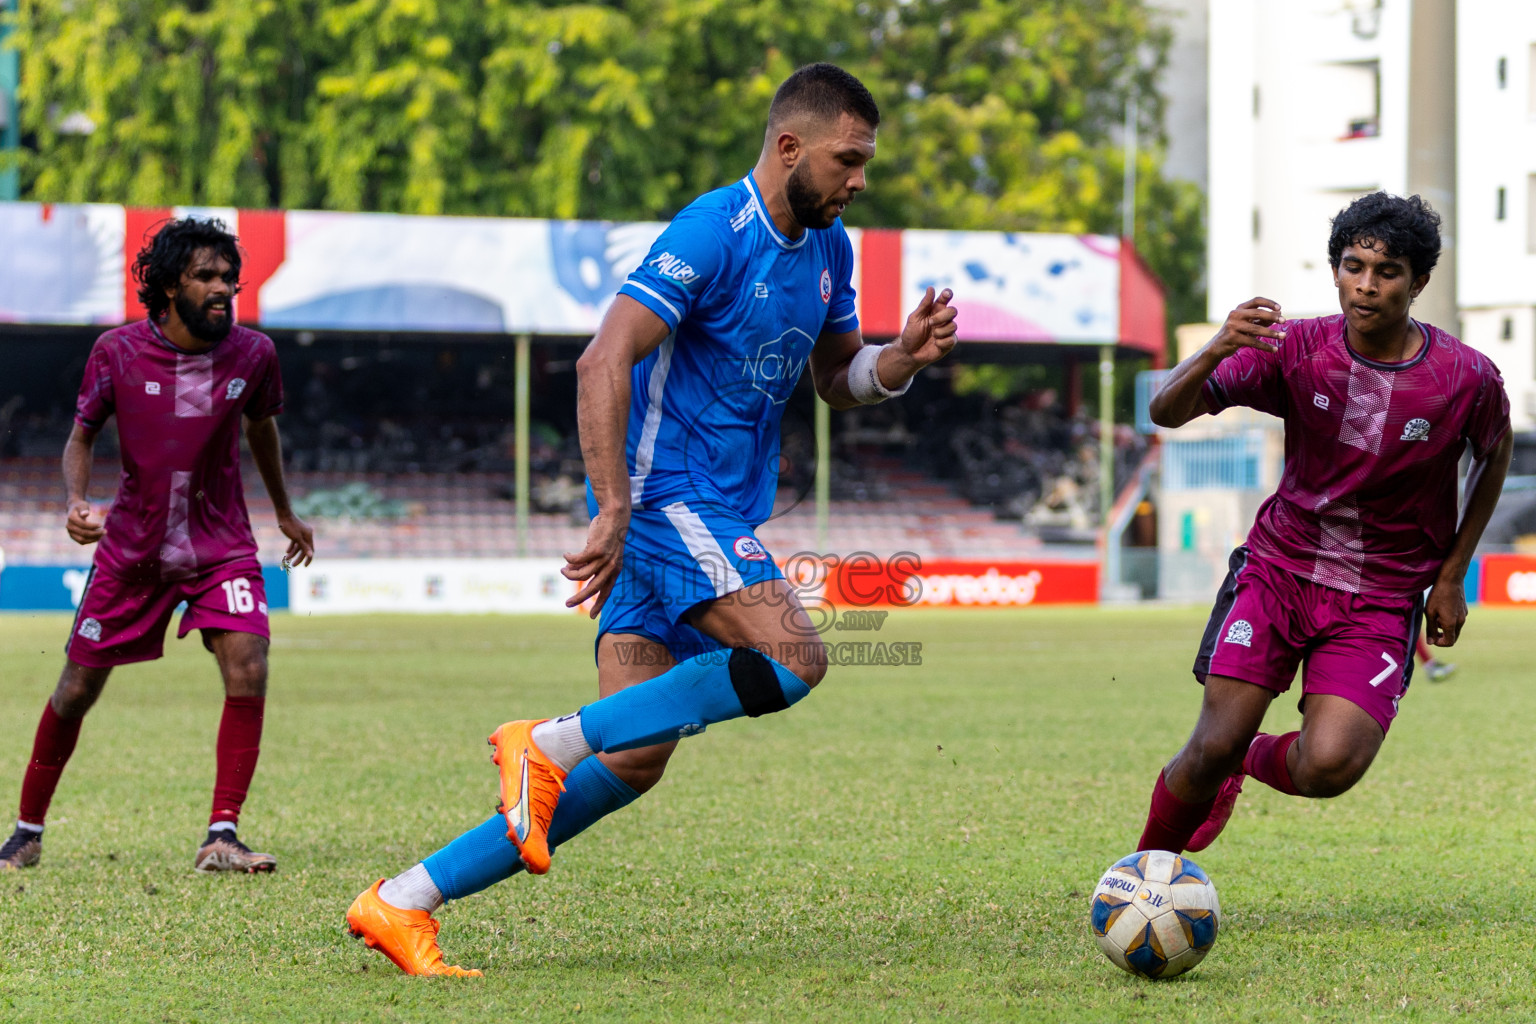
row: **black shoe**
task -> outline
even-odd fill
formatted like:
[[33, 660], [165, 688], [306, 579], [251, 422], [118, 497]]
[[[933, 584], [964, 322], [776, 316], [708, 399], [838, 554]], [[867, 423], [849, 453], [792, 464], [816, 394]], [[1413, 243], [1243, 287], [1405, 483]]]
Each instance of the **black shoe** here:
[[17, 827], [13, 833], [0, 849], [0, 872], [34, 866], [40, 862], [42, 833]]

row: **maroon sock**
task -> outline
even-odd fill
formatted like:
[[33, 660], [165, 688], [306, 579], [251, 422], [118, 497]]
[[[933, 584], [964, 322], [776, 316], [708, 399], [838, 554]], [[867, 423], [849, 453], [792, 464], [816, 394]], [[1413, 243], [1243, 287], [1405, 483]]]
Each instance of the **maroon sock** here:
[[210, 823], [237, 821], [258, 761], [264, 713], [265, 697], [227, 697], [218, 734], [216, 757], [217, 769]]
[[1214, 803], [1214, 799], [1196, 803], [1187, 803], [1174, 796], [1166, 786], [1164, 773], [1160, 772], [1153, 791], [1147, 822], [1137, 847], [1138, 851], [1165, 850], [1177, 853], [1183, 852], [1194, 833], [1206, 819]]
[[31, 759], [25, 771], [21, 794], [19, 819], [30, 824], [42, 825], [63, 770], [74, 750], [84, 718], [64, 719], [55, 712], [50, 699], [45, 705], [35, 736]]
[[1258, 734], [1250, 746], [1243, 763], [1244, 773], [1281, 792], [1290, 795], [1300, 795], [1288, 771], [1287, 758], [1289, 750], [1299, 737], [1299, 732], [1290, 732], [1285, 734]]

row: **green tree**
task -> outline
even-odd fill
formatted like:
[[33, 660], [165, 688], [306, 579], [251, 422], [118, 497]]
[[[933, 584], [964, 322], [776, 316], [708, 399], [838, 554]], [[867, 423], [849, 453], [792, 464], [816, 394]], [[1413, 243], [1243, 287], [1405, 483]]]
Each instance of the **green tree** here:
[[502, 0], [102, 0], [22, 0], [12, 41], [22, 55], [21, 103], [30, 145], [22, 161], [23, 193], [33, 199], [624, 219], [668, 218], [699, 193], [729, 182], [750, 168], [761, 144], [764, 114], [776, 84], [800, 63], [833, 59], [866, 80], [884, 114], [870, 191], [848, 211], [854, 225], [1117, 233], [1122, 159], [1118, 136], [1125, 102], [1135, 96], [1141, 113], [1136, 242], [1169, 288], [1176, 323], [1183, 309], [1197, 316], [1204, 241], [1199, 194], [1161, 176], [1162, 102], [1154, 87], [1171, 35], [1157, 11], [1142, 0], [633, 0], [565, 4]]

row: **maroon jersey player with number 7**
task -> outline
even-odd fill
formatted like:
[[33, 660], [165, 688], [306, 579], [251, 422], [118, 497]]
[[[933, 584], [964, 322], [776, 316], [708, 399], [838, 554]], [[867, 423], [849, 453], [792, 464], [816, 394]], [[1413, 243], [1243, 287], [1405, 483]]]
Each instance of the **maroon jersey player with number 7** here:
[[[1203, 414], [1240, 404], [1274, 414], [1285, 423], [1285, 468], [1279, 488], [1260, 508], [1246, 544], [1234, 551], [1194, 665], [1204, 699], [1194, 733], [1157, 778], [1139, 850], [1201, 851], [1223, 830], [1246, 775], [1290, 795], [1331, 798], [1349, 789], [1369, 769], [1410, 682], [1421, 616], [1431, 645], [1451, 647], [1468, 615], [1462, 583], [1471, 557], [1497, 501], [1512, 454], [1509, 403], [1498, 371], [1486, 356], [1409, 314], [1410, 303], [1426, 286], [1440, 251], [1439, 217], [1417, 196], [1406, 199], [1378, 192], [1358, 199], [1334, 219], [1328, 248], [1342, 314], [1288, 322], [1276, 302], [1258, 297], [1235, 309], [1212, 341], [1173, 370], [1151, 404], [1153, 421], [1175, 428]], [[1257, 731], [1273, 698], [1287, 690], [1301, 668], [1303, 725], [1299, 731], [1273, 735]], [[1458, 461], [1469, 446], [1473, 460], [1458, 524]]]
[[[282, 388], [275, 348], [269, 337], [233, 324], [241, 260], [236, 238], [219, 222], [189, 218], [168, 222], [138, 255], [133, 268], [149, 318], [105, 333], [91, 351], [63, 464], [69, 504], [66, 529], [80, 545], [99, 543], [66, 647], [66, 665], [42, 715], [23, 781], [18, 827], [0, 849], [0, 872], [38, 864], [45, 814], [86, 715], [115, 666], [160, 658], [168, 622], [179, 603], [186, 602], [178, 636], [200, 628], [204, 645], [217, 658], [226, 696], [217, 742], [215, 787], [209, 830], [193, 861], [197, 871], [271, 872], [276, 858], [250, 850], [236, 835], [236, 823], [257, 762], [265, 702], [269, 630], [266, 599], [240, 477], [239, 430], [243, 419], [250, 448], [290, 545], [283, 564], [306, 564], [313, 558], [313, 531], [290, 510], [283, 477], [280, 440], [274, 417], [282, 408]], [[116, 500], [104, 524], [92, 516], [87, 496], [93, 443], [108, 417], [117, 415], [123, 471]]]

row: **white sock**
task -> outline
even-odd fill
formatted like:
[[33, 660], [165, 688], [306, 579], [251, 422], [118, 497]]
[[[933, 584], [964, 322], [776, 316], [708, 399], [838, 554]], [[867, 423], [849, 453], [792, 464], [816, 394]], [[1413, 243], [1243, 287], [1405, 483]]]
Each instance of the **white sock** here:
[[26, 822], [18, 819], [17, 824], [18, 829], [35, 833], [41, 835], [44, 830], [44, 825]]
[[209, 831], [226, 831], [233, 834], [237, 831], [237, 823], [230, 821], [217, 821], [209, 824]]
[[546, 721], [534, 727], [531, 733], [533, 741], [545, 755], [565, 772], [569, 772], [582, 760], [595, 753], [585, 739], [580, 722], [580, 711], [559, 718]]
[[400, 909], [423, 910], [432, 914], [446, 902], [441, 892], [432, 880], [424, 864], [419, 863], [386, 882], [379, 888], [379, 896], [385, 902]]

